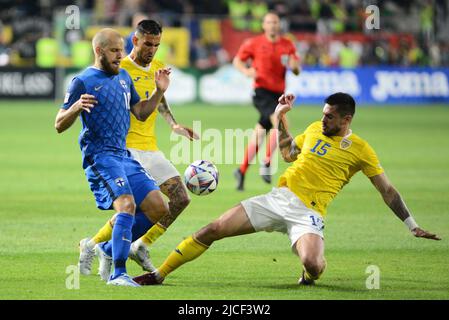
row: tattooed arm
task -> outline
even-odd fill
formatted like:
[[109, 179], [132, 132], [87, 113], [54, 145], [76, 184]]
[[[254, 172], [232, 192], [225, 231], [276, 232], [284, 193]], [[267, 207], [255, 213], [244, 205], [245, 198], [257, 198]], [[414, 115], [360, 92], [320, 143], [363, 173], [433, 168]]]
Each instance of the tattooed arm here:
[[292, 136], [289, 133], [286, 127], [286, 119], [284, 115], [279, 119], [278, 128], [278, 132], [279, 136], [278, 138], [279, 148], [283, 159], [287, 162], [292, 162], [296, 160], [301, 150], [297, 147]]
[[279, 99], [279, 103], [275, 111], [275, 120], [277, 124], [279, 148], [284, 161], [289, 162], [295, 161], [300, 152], [300, 150], [296, 145], [293, 138], [290, 134], [287, 129], [287, 120], [285, 116], [286, 113], [291, 110], [295, 97], [290, 94], [288, 95], [282, 95]]
[[177, 125], [177, 123], [172, 113], [171, 109], [166, 100], [165, 96], [164, 96], [161, 101], [158, 107], [158, 109], [159, 113], [163, 116], [167, 123], [172, 127], [175, 125]]
[[386, 175], [383, 173], [370, 178], [370, 179], [373, 184], [382, 196], [385, 202], [399, 219], [405, 223], [408, 227], [415, 237], [421, 237], [436, 240], [442, 240], [436, 235], [428, 232], [422, 229], [417, 225], [412, 216], [404, 201], [399, 193], [391, 183]]
[[159, 112], [170, 126], [174, 132], [178, 134], [183, 135], [189, 139], [190, 140], [195, 140], [199, 138], [197, 134], [191, 129], [187, 127], [181, 125], [177, 123], [166, 99], [164, 95], [161, 101], [161, 102], [158, 107]]

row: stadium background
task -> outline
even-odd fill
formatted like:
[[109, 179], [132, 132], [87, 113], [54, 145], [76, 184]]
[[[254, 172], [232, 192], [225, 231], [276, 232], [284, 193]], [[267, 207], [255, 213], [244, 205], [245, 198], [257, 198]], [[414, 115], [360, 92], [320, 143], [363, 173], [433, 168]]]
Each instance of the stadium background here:
[[[449, 285], [449, 199], [449, 18], [449, 1], [357, 1], [353, 0], [261, 1], [152, 0], [62, 1], [51, 0], [31, 1], [0, 0], [0, 118], [1, 124], [0, 193], [2, 197], [0, 208], [0, 299], [113, 299], [117, 298], [156, 299], [448, 299]], [[164, 30], [158, 57], [175, 69], [167, 95], [177, 120], [187, 125], [200, 120], [203, 129], [252, 128], [257, 114], [250, 104], [251, 82], [236, 71], [230, 63], [242, 41], [260, 31], [260, 18], [269, 8], [281, 14], [283, 31], [297, 44], [304, 70], [298, 79], [288, 74], [288, 91], [297, 94], [296, 108], [291, 114], [291, 132], [300, 132], [308, 123], [319, 118], [323, 98], [336, 90], [354, 94], [359, 104], [353, 129], [369, 141], [377, 151], [387, 172], [406, 200], [418, 223], [444, 238], [438, 243], [413, 239], [402, 224], [390, 213], [365, 178], [357, 175], [330, 207], [326, 230], [328, 268], [320, 286], [298, 290], [294, 284], [300, 270], [284, 236], [276, 234], [258, 234], [239, 239], [229, 239], [218, 243], [203, 257], [173, 274], [166, 286], [139, 292], [106, 287], [95, 276], [81, 278], [79, 289], [70, 287], [66, 270], [77, 262], [77, 242], [103, 224], [108, 214], [98, 214], [81, 170], [77, 139], [79, 124], [60, 137], [54, 132], [53, 121], [67, 85], [73, 76], [92, 62], [91, 37], [102, 26], [113, 26], [126, 38], [132, 30], [133, 18], [141, 12], [162, 22]], [[150, 251], [157, 265], [179, 241], [240, 200], [269, 190], [270, 186], [261, 184], [255, 169], [250, 169], [246, 192], [235, 192], [232, 171], [236, 165], [219, 164], [221, 178], [218, 190], [207, 198], [194, 197], [190, 206]], [[381, 272], [380, 290], [366, 289], [367, 267], [377, 265]], [[160, 120], [157, 129], [161, 149], [169, 156], [172, 144], [167, 126]], [[365, 11], [369, 5], [377, 5], [380, 24], [378, 29], [368, 29], [366, 22], [372, 13]], [[129, 262], [132, 275], [141, 271]], [[187, 164], [179, 164], [181, 174]], [[281, 163], [279, 173], [287, 166]]]

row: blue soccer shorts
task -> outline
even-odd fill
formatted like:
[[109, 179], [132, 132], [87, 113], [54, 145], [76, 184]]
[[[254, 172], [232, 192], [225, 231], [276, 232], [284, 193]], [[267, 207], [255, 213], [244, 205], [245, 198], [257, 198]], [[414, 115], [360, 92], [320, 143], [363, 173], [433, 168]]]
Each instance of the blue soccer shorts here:
[[98, 208], [104, 210], [112, 209], [113, 201], [122, 195], [127, 194], [133, 195], [136, 204], [138, 207], [150, 191], [160, 190], [155, 181], [150, 174], [145, 171], [139, 162], [130, 157], [105, 154], [98, 154], [87, 161], [88, 165], [85, 169], [85, 173], [91, 189], [95, 197], [96, 203]]

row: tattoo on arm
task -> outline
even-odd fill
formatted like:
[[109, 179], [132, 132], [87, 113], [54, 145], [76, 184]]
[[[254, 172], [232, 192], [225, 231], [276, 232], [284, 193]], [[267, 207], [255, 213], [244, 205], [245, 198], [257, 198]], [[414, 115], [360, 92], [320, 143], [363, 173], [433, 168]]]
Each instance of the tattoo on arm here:
[[278, 127], [279, 136], [278, 138], [279, 142], [279, 146], [283, 159], [287, 162], [291, 162], [295, 161], [300, 152], [293, 139], [287, 130], [284, 123], [283, 119], [282, 118], [279, 122]]
[[392, 200], [388, 203], [388, 205], [398, 218], [402, 221], [403, 221], [409, 217], [410, 213], [399, 193], [395, 191], [395, 193]]
[[[279, 122], [278, 128], [279, 132], [279, 142], [284, 142], [283, 145], [284, 148], [287, 144], [291, 144], [286, 140], [293, 140], [292, 138], [285, 127], [285, 125], [283, 120], [282, 118]], [[286, 142], [288, 143], [285, 143]], [[280, 145], [281, 147], [281, 144]]]
[[290, 151], [290, 159], [293, 161], [295, 161], [300, 153], [301, 151], [296, 145], [293, 139], [291, 144]]
[[170, 126], [176, 125], [177, 123], [167, 102], [165, 98], [164, 97], [158, 107], [158, 110]]

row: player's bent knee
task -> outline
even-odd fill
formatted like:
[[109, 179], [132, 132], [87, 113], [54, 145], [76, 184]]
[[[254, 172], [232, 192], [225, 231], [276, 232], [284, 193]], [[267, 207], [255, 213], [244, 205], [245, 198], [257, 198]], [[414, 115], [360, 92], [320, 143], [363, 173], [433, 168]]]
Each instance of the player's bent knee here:
[[310, 274], [315, 277], [317, 277], [323, 272], [325, 268], [325, 264], [323, 260], [317, 257], [309, 256], [307, 256], [302, 258], [302, 262], [304, 267], [307, 271]]
[[136, 209], [136, 205], [133, 197], [131, 196], [121, 196], [115, 200], [114, 203], [114, 208], [117, 212], [122, 213], [128, 213], [134, 215]]
[[220, 221], [216, 220], [205, 227], [197, 234], [199, 234], [199, 238], [203, 239], [205, 242], [203, 243], [212, 243], [212, 242], [223, 238], [225, 235], [223, 231], [223, 227]]

